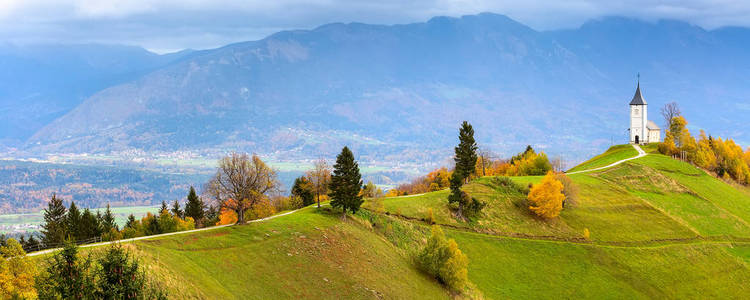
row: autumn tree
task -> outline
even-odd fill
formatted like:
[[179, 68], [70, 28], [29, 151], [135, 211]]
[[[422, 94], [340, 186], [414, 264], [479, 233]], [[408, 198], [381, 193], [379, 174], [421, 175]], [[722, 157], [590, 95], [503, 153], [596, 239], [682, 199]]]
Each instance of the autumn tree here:
[[381, 189], [376, 186], [372, 181], [368, 181], [364, 186], [361, 192], [362, 196], [368, 198], [377, 198], [382, 197], [383, 193]]
[[679, 105], [675, 102], [671, 102], [666, 104], [659, 110], [661, 114], [664, 119], [665, 128], [671, 128], [672, 122], [672, 120], [676, 117], [681, 116], [681, 112], [679, 108]]
[[194, 188], [191, 186], [188, 194], [184, 212], [185, 216], [193, 218], [195, 222], [197, 227], [202, 227], [203, 223], [204, 214], [205, 206], [204, 202], [200, 199], [196, 193]]
[[455, 240], [446, 238], [441, 228], [437, 225], [433, 225], [431, 235], [425, 247], [421, 250], [416, 259], [419, 268], [428, 274], [436, 278], [442, 283], [454, 290], [460, 291], [465, 287], [468, 282], [468, 259], [459, 248]]
[[331, 178], [331, 172], [326, 160], [321, 158], [314, 163], [314, 168], [307, 173], [308, 180], [311, 182], [314, 191], [316, 195], [317, 207], [320, 208], [320, 199], [321, 195], [327, 194], [328, 188]]
[[477, 145], [474, 139], [474, 131], [471, 125], [466, 121], [464, 121], [459, 131], [459, 144], [455, 148], [455, 154], [454, 158], [455, 164], [455, 172], [459, 173], [462, 179], [467, 182], [470, 175], [474, 173], [477, 160]]
[[360, 191], [362, 189], [363, 183], [359, 169], [358, 164], [355, 160], [353, 154], [348, 147], [344, 147], [339, 155], [337, 156], [331, 181], [329, 185], [331, 201], [331, 206], [335, 208], [341, 208], [343, 212], [342, 219], [346, 217], [346, 212], [350, 211], [355, 214], [359, 209], [363, 201]]
[[66, 218], [66, 214], [67, 210], [62, 201], [59, 197], [58, 199], [54, 193], [47, 207], [44, 211], [44, 223], [42, 226], [42, 233], [43, 237], [42, 240], [45, 246], [53, 246], [63, 242], [67, 233]]
[[291, 192], [292, 197], [296, 197], [301, 200], [301, 204], [303, 207], [315, 203], [315, 191], [313, 185], [308, 178], [304, 176], [299, 176], [301, 177], [296, 178], [294, 182], [292, 187]]
[[268, 166], [255, 154], [251, 157], [246, 154], [232, 153], [219, 161], [219, 166], [217, 172], [214, 176], [206, 185], [205, 191], [223, 208], [233, 210], [237, 215], [237, 224], [243, 224], [245, 221], [245, 214], [246, 210], [251, 209], [257, 204], [268, 197], [269, 193], [278, 191], [280, 184], [278, 180], [276, 171]]
[[36, 263], [32, 261], [27, 257], [20, 243], [12, 238], [7, 240], [4, 246], [0, 247], [0, 296], [4, 299], [34, 299], [37, 295], [34, 285], [34, 277], [36, 274]]
[[533, 212], [542, 217], [547, 219], [557, 217], [563, 208], [563, 201], [565, 200], [565, 196], [563, 193], [563, 184], [555, 178], [555, 173], [551, 171], [543, 178], [541, 183], [533, 185], [528, 196], [531, 206], [529, 207]]
[[682, 146], [685, 141], [686, 141], [687, 123], [686, 119], [682, 116], [678, 116], [673, 118], [670, 125], [669, 130], [673, 139], [674, 139], [674, 143], [678, 148]]

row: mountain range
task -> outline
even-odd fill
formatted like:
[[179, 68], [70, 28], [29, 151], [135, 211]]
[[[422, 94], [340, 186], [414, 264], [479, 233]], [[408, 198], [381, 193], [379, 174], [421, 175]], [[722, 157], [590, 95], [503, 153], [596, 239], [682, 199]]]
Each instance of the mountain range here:
[[309, 30], [282, 31], [257, 41], [242, 42], [215, 49], [158, 55], [136, 47], [91, 45], [18, 47], [0, 45], [0, 127], [0, 139], [10, 154], [18, 156], [57, 153], [119, 153], [123, 151], [163, 152], [192, 151], [212, 156], [231, 150], [254, 152], [280, 160], [302, 160], [335, 154], [343, 145], [349, 145], [363, 162], [416, 162], [430, 167], [449, 161], [460, 120], [473, 123], [480, 146], [507, 157], [529, 145], [576, 162], [611, 145], [627, 142], [628, 108], [639, 73], [641, 89], [650, 108], [650, 119], [662, 125], [659, 107], [668, 102], [678, 102], [692, 129], [704, 129], [711, 134], [734, 138], [743, 145], [750, 143], [750, 131], [747, 116], [750, 112], [750, 29], [736, 27], [708, 30], [684, 22], [668, 20], [649, 22], [619, 17], [592, 20], [575, 29], [538, 31], [500, 14], [484, 13], [457, 18], [435, 17], [426, 22], [400, 25], [328, 24]]

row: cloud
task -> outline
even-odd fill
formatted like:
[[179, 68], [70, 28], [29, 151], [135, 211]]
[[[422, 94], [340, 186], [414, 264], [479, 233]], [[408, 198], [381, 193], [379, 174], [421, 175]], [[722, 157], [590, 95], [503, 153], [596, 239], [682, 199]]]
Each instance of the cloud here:
[[507, 15], [538, 30], [576, 27], [591, 18], [614, 15], [653, 20], [665, 18], [683, 20], [708, 28], [732, 25], [739, 26], [750, 26], [750, 5], [747, 1], [711, 0], [610, 0], [606, 1], [586, 0], [529, 0], [521, 1], [499, 0], [416, 0], [412, 1], [390, 0], [374, 1], [366, 0], [246, 0], [68, 0], [0, 0], [0, 40], [18, 43], [51, 42], [74, 43], [94, 42], [131, 44], [153, 49], [211, 48], [234, 42], [258, 39], [282, 29], [307, 29], [331, 22], [359, 22], [385, 24], [421, 22], [437, 15], [457, 16], [488, 11]]

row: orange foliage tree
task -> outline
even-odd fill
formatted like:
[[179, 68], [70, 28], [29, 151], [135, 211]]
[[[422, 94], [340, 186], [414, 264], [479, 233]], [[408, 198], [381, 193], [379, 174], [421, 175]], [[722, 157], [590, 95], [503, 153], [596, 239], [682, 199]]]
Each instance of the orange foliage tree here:
[[554, 172], [550, 171], [542, 180], [542, 182], [533, 186], [529, 192], [528, 199], [532, 205], [528, 208], [538, 215], [546, 219], [557, 217], [563, 208], [563, 201], [565, 200], [565, 196], [563, 193], [563, 184], [555, 178]]
[[229, 209], [233, 211], [237, 214], [237, 223], [241, 224], [245, 222], [245, 212], [254, 209], [254, 207], [264, 201], [268, 201], [268, 194], [278, 191], [280, 184], [277, 178], [276, 171], [267, 166], [256, 154], [250, 157], [246, 154], [231, 153], [230, 155], [223, 158], [219, 161], [219, 166], [216, 174], [206, 185], [205, 189], [206, 193], [214, 198], [214, 200], [220, 204], [222, 209]]

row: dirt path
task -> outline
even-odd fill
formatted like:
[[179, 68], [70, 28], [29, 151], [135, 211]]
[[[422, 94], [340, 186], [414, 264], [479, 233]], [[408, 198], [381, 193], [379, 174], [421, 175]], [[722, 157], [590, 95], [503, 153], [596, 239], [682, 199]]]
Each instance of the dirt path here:
[[567, 173], [566, 174], [570, 175], [575, 174], [589, 172], [605, 169], [618, 165], [624, 162], [636, 159], [643, 157], [647, 155], [648, 154], [637, 145], [634, 144], [632, 145], [638, 153], [638, 155], [634, 157], [629, 158], [618, 161], [606, 166], [597, 168]]

